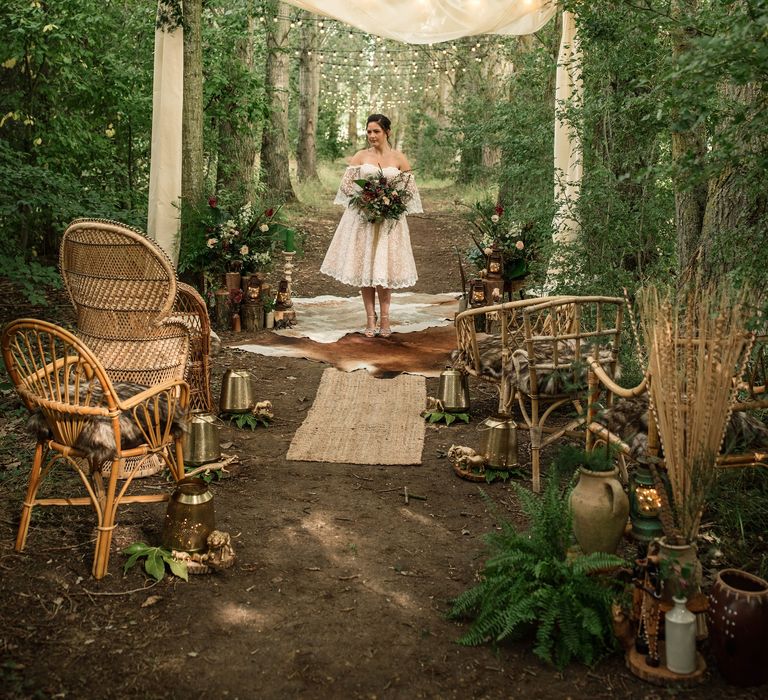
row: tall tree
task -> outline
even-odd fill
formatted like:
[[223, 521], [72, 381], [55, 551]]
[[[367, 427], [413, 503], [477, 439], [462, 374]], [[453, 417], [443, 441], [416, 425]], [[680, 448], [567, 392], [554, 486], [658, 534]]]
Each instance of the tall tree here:
[[202, 0], [184, 0], [184, 77], [182, 125], [182, 206], [195, 206], [202, 200], [204, 193], [203, 127], [203, 63], [201, 33], [202, 11]]
[[[224, 89], [220, 95], [223, 108], [219, 124], [217, 183], [219, 188], [229, 192], [239, 192], [245, 201], [253, 201], [256, 193], [256, 179], [255, 163], [257, 151], [255, 128], [249, 109], [241, 109], [242, 95]], [[234, 58], [229, 66], [232, 73], [252, 76], [255, 70], [254, 51], [254, 41], [255, 21], [249, 10], [246, 18], [247, 30], [238, 34], [234, 48]], [[242, 85], [244, 81], [238, 80], [236, 75], [231, 75], [232, 83]], [[249, 95], [249, 102], [254, 100], [253, 95]]]
[[299, 94], [297, 160], [297, 177], [300, 182], [318, 181], [316, 147], [320, 86], [320, 73], [318, 55], [319, 33], [317, 24], [311, 20], [303, 22], [299, 52]]
[[284, 202], [293, 201], [297, 199], [290, 180], [288, 132], [289, 74], [290, 62], [288, 48], [288, 38], [290, 26], [289, 7], [283, 2], [270, 2], [265, 5], [265, 13], [268, 19], [267, 26], [267, 51], [265, 87], [267, 96], [268, 114], [262, 135], [261, 158], [262, 181], [267, 190], [275, 197]]

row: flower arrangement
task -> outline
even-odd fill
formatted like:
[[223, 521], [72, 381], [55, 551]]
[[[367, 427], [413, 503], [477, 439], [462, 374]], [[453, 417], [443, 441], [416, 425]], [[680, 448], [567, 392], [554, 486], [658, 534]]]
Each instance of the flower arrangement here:
[[281, 215], [281, 208], [256, 206], [250, 202], [232, 208], [233, 213], [221, 206], [217, 197], [209, 197], [204, 205], [196, 210], [192, 224], [185, 232], [187, 239], [182, 247], [179, 266], [180, 271], [204, 272], [211, 274], [219, 274], [229, 271], [249, 272], [271, 269], [278, 242], [282, 241], [285, 250], [295, 251], [296, 231], [285, 223]]
[[532, 223], [523, 224], [512, 219], [507, 211], [501, 203], [476, 202], [470, 209], [468, 219], [478, 233], [469, 232], [475, 245], [467, 253], [467, 258], [481, 270], [485, 269], [487, 256], [491, 254], [494, 247], [502, 253], [504, 265], [503, 272], [504, 279], [509, 280], [519, 279], [528, 273], [528, 264], [532, 255], [532, 247], [529, 240], [529, 234], [533, 227]]
[[350, 198], [349, 206], [358, 210], [361, 216], [370, 223], [381, 223], [387, 220], [396, 220], [406, 213], [408, 203], [412, 196], [408, 188], [411, 177], [410, 173], [401, 173], [392, 177], [386, 177], [380, 167], [379, 172], [354, 181], [362, 190]]

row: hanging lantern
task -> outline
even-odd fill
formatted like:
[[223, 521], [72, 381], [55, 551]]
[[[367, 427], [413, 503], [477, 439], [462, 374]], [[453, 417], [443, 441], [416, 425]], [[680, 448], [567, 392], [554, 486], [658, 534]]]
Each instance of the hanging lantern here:
[[473, 279], [470, 283], [470, 306], [476, 307], [479, 306], [484, 306], [486, 303], [486, 289], [484, 281], [481, 279]]
[[641, 458], [639, 465], [630, 478], [629, 490], [630, 500], [630, 519], [632, 527], [631, 532], [635, 540], [642, 543], [647, 543], [662, 536], [663, 532], [659, 514], [661, 506], [661, 499], [658, 493], [651, 471]]
[[503, 274], [503, 255], [501, 250], [494, 245], [487, 257], [486, 262], [486, 266], [488, 277], [501, 278]]

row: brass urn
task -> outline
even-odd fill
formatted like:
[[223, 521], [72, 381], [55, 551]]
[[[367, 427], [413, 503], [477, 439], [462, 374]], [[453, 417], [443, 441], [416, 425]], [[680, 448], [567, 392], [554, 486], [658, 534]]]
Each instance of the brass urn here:
[[452, 413], [463, 413], [468, 411], [470, 407], [469, 391], [467, 377], [460, 371], [449, 366], [441, 373], [439, 380], [438, 396], [437, 397], [442, 404], [445, 412]]
[[200, 478], [188, 477], [179, 481], [169, 500], [161, 537], [162, 544], [166, 549], [190, 552], [198, 552], [207, 550], [207, 537], [215, 528], [215, 518], [213, 496], [206, 483]]
[[488, 418], [478, 427], [482, 434], [480, 454], [485, 457], [487, 466], [497, 469], [506, 469], [518, 467], [517, 430], [516, 424], [510, 415], [499, 414]]
[[250, 411], [255, 403], [255, 397], [252, 382], [252, 375], [248, 370], [236, 369], [227, 369], [223, 375], [220, 399], [220, 412], [225, 413], [244, 413]]

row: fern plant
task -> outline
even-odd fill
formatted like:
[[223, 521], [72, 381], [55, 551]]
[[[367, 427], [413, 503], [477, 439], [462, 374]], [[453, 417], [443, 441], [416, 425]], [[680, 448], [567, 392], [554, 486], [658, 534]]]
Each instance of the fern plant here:
[[596, 574], [603, 570], [623, 565], [624, 561], [617, 556], [599, 553], [572, 558], [568, 556], [571, 516], [567, 495], [561, 493], [555, 478], [549, 478], [542, 494], [536, 495], [512, 482], [529, 522], [528, 531], [520, 531], [512, 524], [501, 519], [501, 531], [488, 534], [485, 539], [490, 554], [478, 585], [460, 595], [454, 602], [448, 617], [455, 619], [474, 617], [471, 629], [458, 641], [467, 646], [533, 636], [535, 655], [561, 669], [574, 659], [590, 666], [615, 646], [610, 608], [617, 593], [617, 583]]

